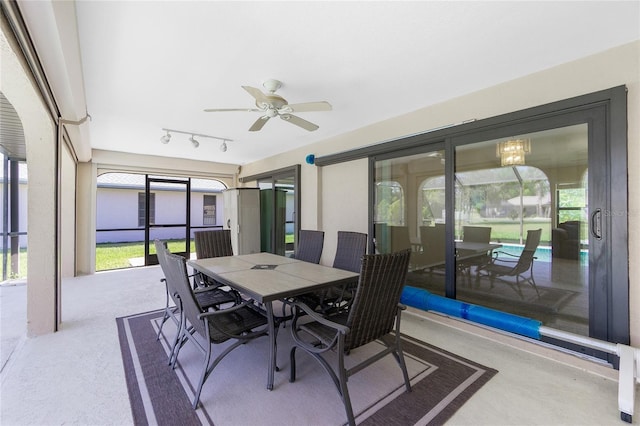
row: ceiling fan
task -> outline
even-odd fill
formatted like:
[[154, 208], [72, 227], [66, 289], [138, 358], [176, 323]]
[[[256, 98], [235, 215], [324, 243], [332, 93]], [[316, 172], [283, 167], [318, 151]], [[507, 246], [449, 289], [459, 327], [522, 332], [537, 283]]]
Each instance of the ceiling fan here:
[[293, 113], [316, 111], [329, 111], [333, 108], [328, 102], [324, 101], [290, 104], [282, 97], [274, 93], [283, 85], [280, 81], [272, 79], [264, 81], [263, 86], [269, 93], [264, 93], [259, 89], [249, 86], [242, 86], [255, 100], [256, 108], [207, 109], [203, 110], [206, 112], [222, 112], [235, 111], [258, 112], [264, 113], [253, 124], [248, 131], [260, 131], [269, 119], [279, 116], [283, 120], [298, 126], [306, 130], [311, 131], [317, 130], [319, 126], [292, 114]]

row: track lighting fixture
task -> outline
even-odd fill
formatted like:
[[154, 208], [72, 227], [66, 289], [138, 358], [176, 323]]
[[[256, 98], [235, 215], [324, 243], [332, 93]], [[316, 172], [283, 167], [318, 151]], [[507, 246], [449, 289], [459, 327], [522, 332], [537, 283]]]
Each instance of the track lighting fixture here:
[[196, 138], [196, 137], [217, 139], [222, 141], [222, 144], [220, 145], [220, 149], [223, 153], [227, 151], [227, 146], [226, 142], [232, 141], [231, 139], [223, 138], [218, 137], [214, 136], [183, 131], [172, 129], [163, 128], [162, 130], [166, 132], [166, 134], [160, 137], [160, 141], [164, 144], [168, 144], [171, 139], [171, 133], [176, 133], [190, 135], [189, 140], [195, 149], [200, 146], [200, 142]]
[[167, 144], [169, 143], [171, 138], [171, 135], [168, 130], [165, 136], [164, 134], [160, 139], [160, 140], [163, 144]]

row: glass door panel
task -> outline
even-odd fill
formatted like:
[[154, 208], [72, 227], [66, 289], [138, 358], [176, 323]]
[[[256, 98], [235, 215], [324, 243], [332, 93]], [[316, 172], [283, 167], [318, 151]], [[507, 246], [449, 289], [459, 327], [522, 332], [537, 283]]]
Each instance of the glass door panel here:
[[289, 256], [293, 256], [295, 248], [297, 230], [296, 217], [296, 207], [297, 203], [296, 188], [296, 170], [290, 172], [282, 173], [258, 181], [258, 187], [260, 188], [261, 204], [261, 251]]
[[145, 227], [145, 265], [152, 265], [158, 263], [153, 240], [158, 239], [166, 242], [171, 252], [189, 258], [191, 251], [191, 241], [189, 237], [190, 219], [190, 183], [188, 179], [182, 179], [148, 176], [145, 194], [139, 199], [140, 207], [140, 219]]
[[588, 169], [588, 125], [583, 124], [459, 146], [455, 150], [455, 186], [456, 296], [460, 300], [541, 321], [545, 326], [589, 336], [589, 240], [587, 231]]
[[375, 171], [373, 217], [373, 231], [375, 251], [379, 253], [388, 253], [404, 249], [411, 248], [412, 254], [407, 284], [416, 287], [424, 288], [435, 294], [444, 295], [445, 281], [445, 204], [444, 151], [436, 150], [417, 154], [377, 160], [374, 167]]
[[296, 236], [294, 231], [295, 215], [295, 193], [294, 176], [279, 177], [275, 180], [276, 198], [276, 216], [277, 220], [276, 235], [276, 242], [277, 254], [288, 255], [293, 256]]

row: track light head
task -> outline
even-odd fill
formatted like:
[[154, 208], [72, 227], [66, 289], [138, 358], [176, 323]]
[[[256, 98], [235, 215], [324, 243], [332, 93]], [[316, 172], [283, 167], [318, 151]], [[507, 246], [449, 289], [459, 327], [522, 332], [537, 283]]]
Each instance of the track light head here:
[[195, 138], [196, 137], [192, 135], [189, 139], [189, 140], [192, 144], [194, 148], [198, 148], [200, 144], [199, 143]]
[[169, 143], [171, 138], [171, 134], [167, 131], [166, 135], [161, 136], [160, 140], [163, 144], [167, 144]]
[[224, 142], [220, 145], [220, 149], [222, 152], [226, 152], [228, 147], [227, 146], [226, 141], [222, 141]]

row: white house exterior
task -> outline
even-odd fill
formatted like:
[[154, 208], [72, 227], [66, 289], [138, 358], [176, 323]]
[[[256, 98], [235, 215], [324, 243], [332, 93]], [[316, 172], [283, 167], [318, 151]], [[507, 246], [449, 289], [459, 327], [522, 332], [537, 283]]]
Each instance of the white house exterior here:
[[[98, 177], [96, 204], [96, 243], [132, 242], [144, 240], [144, 223], [141, 219], [145, 210], [140, 210], [141, 200], [144, 200], [145, 184], [145, 176], [140, 174], [107, 173]], [[221, 192], [227, 187], [218, 180], [191, 179], [191, 227], [223, 226], [223, 199]], [[178, 185], [154, 183], [151, 187], [151, 224], [159, 225], [182, 224], [186, 223], [184, 186]], [[151, 230], [150, 239], [180, 239], [185, 237], [185, 227], [176, 227], [156, 228]], [[210, 203], [215, 198], [215, 209]], [[205, 214], [210, 220], [205, 225]], [[207, 199], [207, 208], [205, 213], [205, 199]]]

